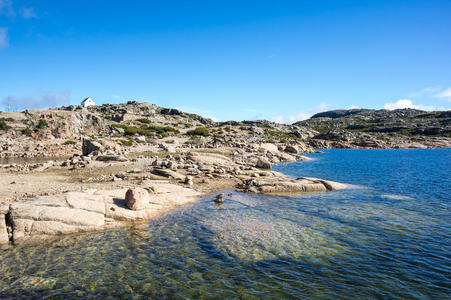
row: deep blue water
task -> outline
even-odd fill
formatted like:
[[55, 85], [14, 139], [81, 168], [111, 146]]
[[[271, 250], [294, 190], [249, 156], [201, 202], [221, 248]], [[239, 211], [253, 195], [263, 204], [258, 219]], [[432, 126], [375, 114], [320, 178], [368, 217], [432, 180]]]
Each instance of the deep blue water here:
[[292, 176], [318, 177], [356, 185], [353, 189], [324, 193], [289, 196], [266, 196], [233, 192], [220, 207], [215, 205], [210, 197], [142, 225], [95, 233], [72, 235], [32, 245], [24, 245], [0, 252], [0, 297], [51, 297], [55, 298], [90, 297], [168, 298], [295, 299], [449, 299], [451, 292], [451, 168], [451, 151], [447, 149], [428, 150], [328, 150], [320, 154], [311, 154], [312, 161], [280, 165], [274, 168]]

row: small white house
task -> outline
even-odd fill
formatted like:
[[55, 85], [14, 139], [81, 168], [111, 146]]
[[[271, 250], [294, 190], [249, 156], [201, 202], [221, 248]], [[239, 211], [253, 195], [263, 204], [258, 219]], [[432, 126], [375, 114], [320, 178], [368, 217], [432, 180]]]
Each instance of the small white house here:
[[85, 107], [92, 106], [96, 105], [92, 98], [90, 97], [89, 97], [85, 99], [81, 102], [81, 106]]

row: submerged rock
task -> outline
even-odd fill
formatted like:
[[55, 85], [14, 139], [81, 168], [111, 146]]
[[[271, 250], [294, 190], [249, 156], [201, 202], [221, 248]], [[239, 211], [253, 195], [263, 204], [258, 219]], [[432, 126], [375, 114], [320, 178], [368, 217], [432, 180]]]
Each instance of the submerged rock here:
[[[266, 213], [258, 209], [252, 209], [246, 200], [237, 197], [234, 202], [239, 202], [243, 201], [243, 206], [249, 207], [247, 209], [221, 210], [214, 210], [214, 216], [205, 219], [203, 224], [208, 231], [212, 232], [211, 237], [205, 241], [217, 250], [227, 255], [243, 260], [254, 262], [284, 258], [295, 258], [301, 256], [305, 256], [316, 257], [326, 255], [333, 255], [345, 249], [332, 237], [323, 232], [307, 226], [296, 220], [291, 220], [282, 215], [278, 216], [275, 212]], [[300, 219], [305, 217], [301, 214], [298, 214]], [[233, 203], [230, 205], [237, 205]]]
[[127, 190], [125, 197], [125, 202], [127, 207], [132, 210], [141, 210], [145, 208], [149, 205], [150, 200], [148, 192], [145, 189], [138, 187]]

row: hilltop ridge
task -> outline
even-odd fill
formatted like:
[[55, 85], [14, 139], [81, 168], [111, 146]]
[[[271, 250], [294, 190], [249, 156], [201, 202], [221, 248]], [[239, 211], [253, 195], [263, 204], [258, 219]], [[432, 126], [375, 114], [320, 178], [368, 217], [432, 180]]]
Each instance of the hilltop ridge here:
[[[76, 105], [44, 110], [26, 110], [22, 112], [0, 112], [0, 145], [3, 150], [0, 156], [58, 156], [58, 151], [64, 149], [86, 137], [109, 139], [125, 147], [138, 146], [145, 141], [154, 143], [170, 141], [181, 144], [194, 144], [198, 147], [216, 147], [220, 145], [232, 146], [238, 143], [274, 143], [291, 144], [302, 143], [318, 148], [404, 148], [451, 147], [451, 111], [428, 112], [414, 109], [382, 110], [363, 109], [335, 110], [318, 113], [309, 119], [289, 125], [264, 120], [252, 121], [237, 121], [217, 122], [199, 115], [187, 113], [177, 109], [160, 107], [152, 103], [132, 101], [122, 104], [105, 104], [86, 108]], [[64, 140], [62, 145], [51, 147], [48, 141]]]

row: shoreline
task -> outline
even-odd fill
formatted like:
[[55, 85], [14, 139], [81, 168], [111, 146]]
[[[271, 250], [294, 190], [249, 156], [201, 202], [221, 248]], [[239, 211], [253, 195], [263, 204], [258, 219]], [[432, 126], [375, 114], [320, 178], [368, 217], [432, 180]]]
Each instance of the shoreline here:
[[[47, 186], [41, 182], [36, 182], [36, 195], [26, 193], [27, 198], [19, 198], [7, 203], [0, 204], [0, 243], [3, 247], [65, 234], [108, 229], [154, 218], [185, 205], [227, 190], [266, 194], [292, 194], [318, 192], [347, 188], [347, 185], [314, 178], [293, 178], [269, 169], [259, 169], [245, 164], [243, 174], [238, 175], [220, 171], [216, 176], [208, 176], [210, 173], [193, 176], [178, 169], [156, 168], [141, 171], [134, 179], [135, 172], [129, 173], [130, 177], [116, 181], [96, 182], [79, 182], [72, 180], [61, 185], [61, 189], [54, 189], [56, 182], [47, 182]], [[46, 181], [57, 174], [56, 180], [64, 181], [62, 173], [67, 175], [66, 169], [58, 166], [51, 166], [42, 170], [36, 169], [24, 174], [16, 171], [3, 173], [1, 185], [17, 177], [23, 181], [11, 181], [9, 185], [20, 189], [31, 185], [38, 177]], [[125, 191], [131, 187], [142, 187], [149, 190], [151, 204], [143, 210], [132, 211], [125, 206]], [[105, 168], [109, 170], [119, 167], [135, 170], [137, 165], [149, 165], [152, 160], [141, 158], [133, 161], [112, 163]], [[189, 160], [210, 160], [213, 154], [200, 152], [194, 155], [187, 154]], [[92, 171], [102, 166], [104, 162], [93, 161], [89, 167]], [[291, 161], [308, 160], [300, 155], [293, 155]], [[211, 164], [226, 158], [214, 154]], [[200, 169], [207, 170], [209, 165], [202, 165]], [[54, 193], [48, 192], [49, 187], [53, 187]], [[79, 174], [83, 180], [84, 175], [83, 170]], [[233, 165], [232, 160], [226, 162]]]

